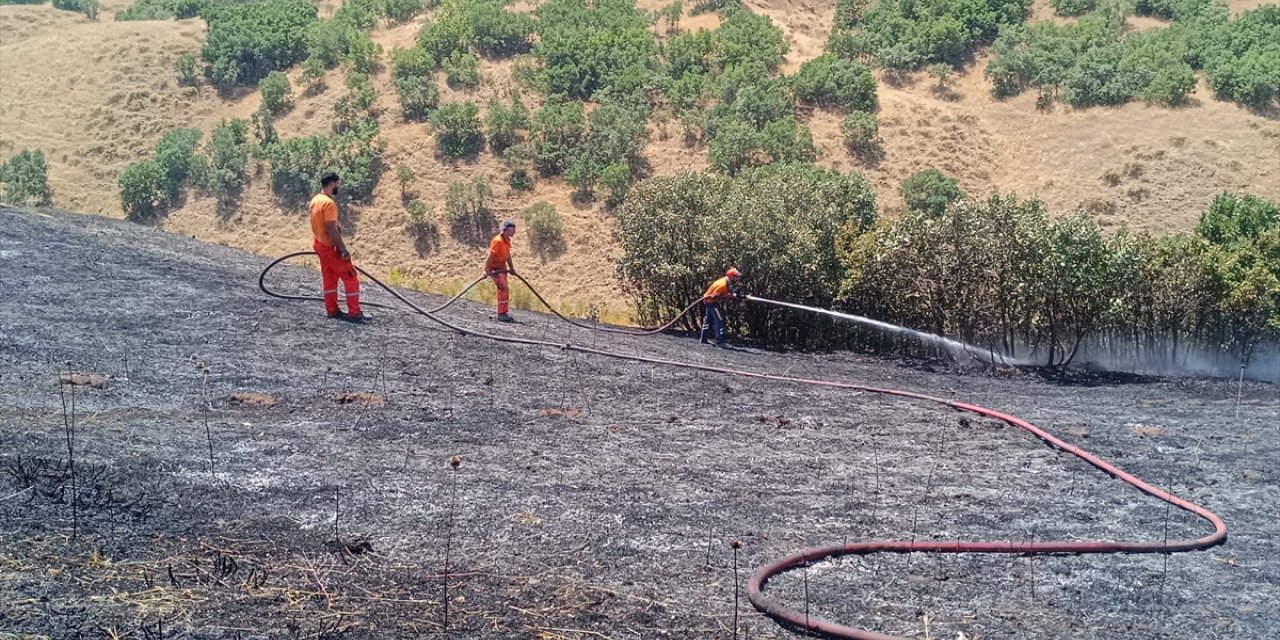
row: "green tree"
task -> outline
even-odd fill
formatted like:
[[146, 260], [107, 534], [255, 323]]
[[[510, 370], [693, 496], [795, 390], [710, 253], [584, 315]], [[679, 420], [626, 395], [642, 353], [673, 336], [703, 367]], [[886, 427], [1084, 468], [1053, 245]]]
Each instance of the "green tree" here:
[[192, 128], [180, 128], [168, 132], [162, 136], [155, 149], [155, 161], [165, 174], [166, 201], [175, 202], [180, 196], [182, 186], [189, 176], [196, 150], [203, 135], [200, 130]]
[[877, 117], [873, 114], [860, 111], [855, 111], [847, 116], [840, 125], [840, 130], [851, 153], [864, 160], [877, 160], [883, 156], [883, 143], [878, 130], [879, 125]]
[[1280, 223], [1280, 205], [1257, 196], [1223, 193], [1215, 198], [1208, 212], [1202, 216], [1195, 230], [1197, 235], [1216, 245], [1228, 245], [1242, 241], [1247, 242], [1257, 239]]
[[450, 234], [461, 242], [474, 246], [483, 246], [495, 228], [497, 223], [493, 212], [488, 205], [488, 201], [492, 196], [492, 191], [484, 177], [476, 176], [473, 180], [453, 182], [446, 193], [445, 217], [450, 227]]
[[477, 87], [480, 81], [477, 57], [468, 52], [456, 51], [444, 61], [443, 66], [446, 72], [446, 79], [451, 87]]
[[956, 180], [933, 168], [929, 168], [911, 175], [901, 185], [900, 192], [909, 210], [928, 217], [940, 218], [950, 204], [965, 198], [964, 192], [960, 189]]
[[23, 149], [0, 166], [0, 181], [4, 186], [3, 192], [0, 198], [4, 203], [24, 206], [42, 206], [50, 203], [51, 194], [48, 184], [46, 159], [42, 151], [38, 149], [34, 151]]
[[197, 60], [194, 54], [190, 53], [186, 53], [179, 56], [175, 61], [174, 69], [177, 74], [179, 86], [197, 86], [199, 83], [199, 75], [197, 65]]
[[292, 87], [288, 77], [281, 71], [272, 71], [260, 82], [259, 87], [262, 98], [262, 107], [273, 116], [279, 115], [292, 107]]
[[535, 157], [534, 164], [543, 176], [557, 175], [565, 171], [576, 162], [581, 152], [586, 133], [584, 109], [582, 103], [549, 101], [535, 115], [530, 136], [530, 142]]
[[[807, 165], [779, 165], [744, 171], [735, 177], [700, 172], [652, 178], [636, 183], [617, 213], [618, 236], [623, 252], [617, 270], [628, 292], [637, 297], [642, 318], [646, 321], [669, 317], [701, 294], [707, 283], [733, 264], [745, 274], [745, 284], [756, 296], [781, 298], [807, 304], [829, 307], [838, 292], [843, 270], [835, 246], [843, 228], [862, 230], [875, 219], [874, 193], [865, 179]], [[771, 343], [807, 346], [834, 344], [837, 335], [829, 321], [813, 315], [788, 313], [762, 305], [747, 305], [733, 319], [748, 336]]]
[[168, 205], [168, 180], [164, 169], [154, 160], [147, 160], [130, 165], [122, 174], [118, 181], [122, 206], [128, 220], [135, 222], [147, 222], [155, 219]]
[[207, 24], [207, 33], [201, 56], [208, 65], [208, 73], [213, 83], [220, 88], [254, 84], [273, 70], [284, 70], [306, 58], [306, 41], [300, 37], [316, 20], [317, 8], [306, 0], [267, 0], [259, 3], [239, 3], [211, 4], [200, 11]]
[[825, 54], [803, 64], [791, 81], [797, 98], [803, 102], [853, 111], [874, 112], [877, 105], [875, 80], [867, 66], [855, 61], [837, 58], [829, 54]]
[[554, 206], [544, 201], [539, 201], [525, 209], [522, 214], [523, 220], [530, 233], [530, 241], [532, 249], [544, 258], [563, 250], [564, 245], [563, 230], [563, 224], [559, 213]]
[[529, 128], [530, 120], [528, 111], [519, 98], [515, 97], [509, 105], [503, 103], [494, 98], [490, 101], [485, 122], [489, 146], [496, 154], [501, 154], [509, 147], [520, 142], [521, 138], [520, 132]]
[[422, 0], [383, 0], [382, 9], [382, 13], [386, 16], [388, 20], [394, 23], [405, 23], [411, 20], [419, 14], [423, 9]]
[[475, 155], [483, 148], [484, 140], [480, 126], [479, 110], [475, 103], [469, 101], [458, 103], [447, 103], [442, 105], [431, 115], [430, 122], [436, 134], [438, 152], [442, 155], [451, 158], [459, 158]]

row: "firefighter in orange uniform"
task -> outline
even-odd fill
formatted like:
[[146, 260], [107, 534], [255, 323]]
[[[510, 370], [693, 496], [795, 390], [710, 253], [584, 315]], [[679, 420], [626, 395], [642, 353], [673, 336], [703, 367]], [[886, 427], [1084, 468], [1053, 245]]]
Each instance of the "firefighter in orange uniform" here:
[[736, 268], [729, 268], [725, 276], [714, 281], [705, 292], [702, 299], [705, 311], [701, 332], [700, 343], [707, 344], [709, 335], [714, 334], [715, 346], [724, 346], [725, 340], [725, 324], [720, 304], [740, 298], [740, 294], [734, 291], [734, 286], [742, 275]]
[[[362, 323], [368, 320], [359, 307], [359, 283], [356, 271], [338, 225], [338, 209], [335, 199], [339, 189], [339, 176], [331, 172], [324, 175], [321, 180], [322, 190], [309, 202], [310, 223], [314, 238], [313, 247], [319, 257], [322, 277], [324, 303], [328, 317]], [[342, 283], [349, 310], [344, 314], [339, 307], [337, 286], [340, 279]]]
[[491, 240], [484, 273], [493, 280], [497, 288], [497, 319], [502, 322], [515, 322], [509, 314], [509, 294], [508, 274], [516, 274], [511, 257], [511, 238], [515, 235], [516, 229], [515, 223], [509, 220], [502, 224], [500, 233]]

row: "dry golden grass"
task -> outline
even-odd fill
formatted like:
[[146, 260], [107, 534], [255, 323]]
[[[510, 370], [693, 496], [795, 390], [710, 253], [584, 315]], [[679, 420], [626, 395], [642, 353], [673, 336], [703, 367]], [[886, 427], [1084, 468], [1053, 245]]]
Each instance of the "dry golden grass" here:
[[[1201, 85], [1188, 108], [1168, 109], [1135, 104], [1107, 109], [1036, 111], [1033, 93], [1006, 101], [992, 99], [981, 59], [954, 80], [952, 96], [938, 96], [923, 73], [905, 88], [880, 83], [881, 117], [886, 156], [877, 166], [864, 166], [847, 152], [839, 135], [839, 115], [822, 111], [806, 114], [824, 166], [866, 172], [889, 216], [902, 207], [897, 185], [913, 172], [931, 165], [956, 176], [968, 192], [981, 195], [992, 189], [1042, 197], [1057, 213], [1085, 206], [1105, 223], [1164, 233], [1189, 229], [1217, 192], [1238, 189], [1280, 199], [1280, 124], [1217, 100]], [[100, 22], [45, 6], [0, 6], [0, 156], [26, 147], [45, 150], [57, 207], [117, 217], [121, 215], [115, 180], [126, 165], [148, 155], [162, 133], [180, 125], [208, 130], [224, 118], [249, 116], [259, 105], [256, 92], [225, 100], [208, 88], [177, 87], [171, 68], [179, 54], [199, 51], [205, 27], [200, 20], [116, 23], [111, 16], [131, 0], [107, 0]], [[401, 121], [388, 69], [374, 75], [388, 170], [370, 204], [350, 213], [353, 247], [362, 266], [424, 290], [451, 293], [478, 274], [484, 251], [455, 242], [444, 233], [436, 251], [420, 256], [405, 229], [407, 218], [393, 170], [404, 163], [418, 175], [410, 192], [441, 212], [448, 184], [482, 174], [492, 182], [497, 216], [518, 219], [522, 210], [538, 200], [552, 203], [564, 218], [565, 252], [544, 260], [535, 256], [524, 233], [517, 237], [516, 264], [552, 301], [581, 311], [594, 306], [607, 318], [624, 318], [629, 306], [613, 276], [615, 220], [602, 205], [573, 203], [570, 189], [558, 179], [540, 181], [530, 194], [509, 190], [501, 162], [488, 151], [470, 163], [439, 161], [428, 125]], [[221, 210], [214, 200], [193, 195], [161, 224], [165, 229], [270, 256], [310, 246], [302, 211], [283, 210], [268, 189], [265, 168], [251, 169], [250, 184], [234, 211]], [[814, 0], [747, 0], [747, 6], [777, 22], [792, 43], [782, 67], [788, 73], [822, 52], [834, 13], [833, 4]], [[707, 167], [705, 148], [686, 148], [679, 123], [654, 121], [645, 155], [656, 176]], [[327, 132], [334, 104], [345, 92], [342, 72], [330, 72], [327, 91], [303, 98], [276, 125], [284, 136]], [[450, 90], [439, 76], [442, 101], [474, 100], [484, 109], [491, 96], [506, 100], [516, 90], [510, 61], [484, 62], [480, 87], [464, 91]], [[387, 51], [412, 45], [426, 15], [409, 24], [379, 29], [372, 36]], [[715, 28], [716, 14], [689, 16], [687, 5], [680, 29]], [[1033, 16], [1054, 17], [1048, 0], [1034, 0]], [[639, 0], [642, 9], [659, 9], [667, 0]], [[1230, 3], [1233, 11], [1255, 7], [1259, 0]], [[1147, 28], [1159, 23], [1135, 18], [1134, 27]], [[525, 104], [537, 108], [537, 96], [524, 92]], [[330, 14], [338, 3], [322, 2], [322, 15]], [[1130, 175], [1125, 169], [1137, 163], [1143, 171]], [[530, 10], [534, 3], [525, 0], [516, 10]], [[493, 295], [486, 284], [475, 295]], [[666, 38], [665, 23], [654, 32]]]

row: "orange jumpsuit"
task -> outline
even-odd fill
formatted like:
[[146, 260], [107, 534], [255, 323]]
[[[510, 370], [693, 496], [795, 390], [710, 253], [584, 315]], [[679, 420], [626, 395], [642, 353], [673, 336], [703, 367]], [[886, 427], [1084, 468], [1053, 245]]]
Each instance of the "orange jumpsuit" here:
[[507, 268], [511, 250], [511, 243], [504, 235], [498, 234], [491, 240], [485, 270], [493, 280], [497, 289], [497, 312], [500, 316], [509, 312], [509, 292]]
[[314, 236], [313, 247], [319, 258], [321, 267], [324, 305], [328, 314], [332, 316], [340, 312], [338, 300], [338, 281], [342, 281], [348, 308], [348, 315], [355, 316], [362, 314], [359, 304], [360, 293], [357, 273], [349, 257], [345, 259], [340, 256], [326, 228], [326, 222], [338, 222], [338, 209], [335, 201], [326, 194], [321, 193], [316, 195], [309, 203], [310, 223]]

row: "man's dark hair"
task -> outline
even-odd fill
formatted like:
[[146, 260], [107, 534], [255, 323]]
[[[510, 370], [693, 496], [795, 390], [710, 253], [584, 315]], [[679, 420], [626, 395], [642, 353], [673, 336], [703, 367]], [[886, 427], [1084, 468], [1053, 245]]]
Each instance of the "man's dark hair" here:
[[339, 181], [339, 177], [335, 172], [330, 172], [323, 175], [321, 179], [321, 186], [325, 187], [334, 182]]

